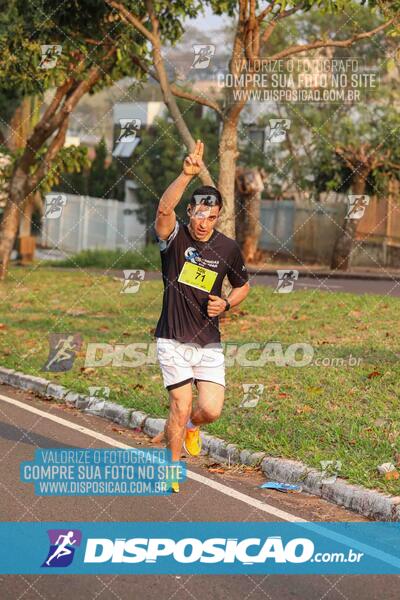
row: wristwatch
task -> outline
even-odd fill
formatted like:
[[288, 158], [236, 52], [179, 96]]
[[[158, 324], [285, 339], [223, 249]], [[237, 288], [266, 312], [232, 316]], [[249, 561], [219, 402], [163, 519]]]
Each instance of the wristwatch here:
[[226, 298], [225, 300], [226, 304], [225, 311], [228, 311], [231, 307], [231, 306], [228, 300]]

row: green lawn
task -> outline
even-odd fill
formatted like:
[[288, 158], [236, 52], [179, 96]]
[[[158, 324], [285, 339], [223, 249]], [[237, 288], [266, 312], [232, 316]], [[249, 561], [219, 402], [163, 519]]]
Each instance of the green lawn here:
[[64, 260], [58, 261], [43, 261], [46, 265], [56, 267], [89, 268], [87, 267], [110, 269], [131, 269], [156, 270], [160, 269], [161, 264], [159, 248], [157, 244], [150, 244], [138, 251], [128, 251], [121, 249], [112, 250], [102, 249], [84, 250], [70, 256]]
[[[271, 361], [261, 367], [227, 367], [227, 392], [223, 415], [217, 422], [207, 427], [208, 431], [246, 448], [276, 456], [298, 459], [318, 468], [321, 460], [338, 460], [342, 462], [341, 474], [350, 481], [396, 494], [400, 494], [400, 482], [386, 480], [376, 472], [376, 466], [386, 462], [395, 462], [400, 449], [400, 388], [398, 299], [312, 291], [296, 291], [290, 294], [274, 294], [270, 288], [253, 287], [250, 296], [239, 309], [228, 314], [222, 325], [223, 339], [227, 342], [240, 344], [248, 342], [280, 342], [284, 351], [292, 343], [310, 343], [314, 349], [314, 359], [345, 358], [345, 365], [324, 366], [313, 364], [304, 367], [280, 366]], [[7, 281], [0, 285], [0, 353], [2, 365], [51, 379], [76, 391], [87, 393], [90, 385], [111, 387], [110, 399], [129, 407], [143, 410], [155, 416], [167, 416], [168, 403], [157, 364], [134, 368], [110, 366], [83, 370], [87, 343], [125, 344], [154, 341], [152, 336], [160, 310], [162, 295], [162, 282], [144, 280], [137, 294], [120, 294], [121, 283], [110, 278], [80, 271], [66, 271], [35, 267], [12, 269]], [[48, 335], [50, 333], [79, 332], [84, 340], [82, 350], [70, 371], [63, 373], [40, 373], [48, 354]], [[265, 385], [263, 397], [255, 408], [239, 408], [243, 397], [242, 383], [256, 383]], [[349, 366], [346, 361], [351, 356], [362, 360], [359, 366]]]

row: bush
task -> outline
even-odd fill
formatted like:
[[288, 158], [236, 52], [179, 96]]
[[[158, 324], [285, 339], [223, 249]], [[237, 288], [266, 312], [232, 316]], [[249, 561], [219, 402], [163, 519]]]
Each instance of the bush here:
[[108, 269], [131, 269], [160, 270], [161, 266], [158, 244], [151, 244], [138, 251], [125, 251], [121, 249], [110, 250], [104, 249], [99, 249], [85, 250], [75, 254], [67, 259], [60, 261], [46, 261], [46, 264], [55, 267], [94, 267]]

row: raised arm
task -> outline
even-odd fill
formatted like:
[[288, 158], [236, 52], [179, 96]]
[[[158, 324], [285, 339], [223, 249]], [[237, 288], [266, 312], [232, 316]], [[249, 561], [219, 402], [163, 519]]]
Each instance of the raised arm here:
[[202, 160], [204, 149], [204, 144], [199, 140], [197, 140], [194, 152], [186, 157], [183, 164], [183, 171], [169, 186], [163, 194], [159, 202], [156, 215], [155, 226], [156, 233], [159, 239], [167, 239], [174, 229], [176, 221], [176, 215], [174, 209], [180, 201], [185, 190], [193, 177], [199, 174], [203, 166]]

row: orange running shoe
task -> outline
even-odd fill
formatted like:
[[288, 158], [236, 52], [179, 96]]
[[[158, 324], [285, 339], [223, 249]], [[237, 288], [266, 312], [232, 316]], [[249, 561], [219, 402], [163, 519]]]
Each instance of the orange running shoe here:
[[179, 493], [180, 489], [179, 491], [179, 483], [177, 482], [172, 482], [171, 485], [172, 492], [177, 493]]
[[193, 456], [197, 456], [201, 453], [202, 442], [200, 434], [200, 428], [196, 427], [195, 429], [186, 429], [186, 433], [185, 438], [183, 445], [187, 453]]

